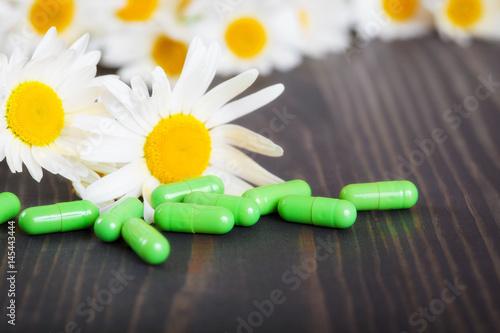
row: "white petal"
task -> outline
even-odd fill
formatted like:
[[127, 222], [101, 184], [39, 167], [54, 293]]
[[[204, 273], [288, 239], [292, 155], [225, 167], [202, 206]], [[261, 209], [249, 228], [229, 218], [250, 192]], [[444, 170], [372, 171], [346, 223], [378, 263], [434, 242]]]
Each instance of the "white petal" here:
[[156, 67], [152, 73], [153, 80], [152, 85], [152, 93], [153, 99], [156, 104], [156, 108], [159, 114], [162, 118], [166, 118], [169, 114], [169, 103], [171, 94], [171, 90], [169, 81], [164, 71], [161, 67]]
[[[80, 152], [80, 157], [86, 161], [108, 163], [130, 163], [143, 157], [144, 153], [143, 149], [145, 142], [145, 137], [139, 140], [124, 138], [119, 138], [107, 136], [93, 136], [86, 140], [89, 144], [85, 146], [85, 149]], [[95, 144], [90, 143], [94, 140]]]
[[144, 201], [149, 203], [150, 205], [151, 203], [151, 195], [154, 190], [159, 186], [161, 185], [161, 182], [156, 179], [155, 177], [151, 176], [150, 176], [145, 179], [142, 189], [142, 193]]
[[118, 198], [134, 190], [138, 187], [140, 188], [142, 185], [149, 172], [144, 160], [141, 160], [128, 164], [116, 171], [104, 177], [88, 186], [85, 192], [86, 199], [96, 203], [100, 203]]
[[74, 73], [66, 77], [55, 89], [58, 95], [63, 98], [66, 96], [72, 96], [76, 94], [75, 87], [79, 90], [87, 86], [90, 81], [96, 76], [97, 67], [89, 66], [81, 69]]
[[32, 59], [42, 58], [48, 55], [53, 55], [58, 53], [62, 51], [65, 47], [64, 41], [57, 41], [57, 32], [55, 27], [51, 27], [47, 32], [38, 45], [33, 54]]
[[148, 130], [151, 131], [154, 127], [159, 122], [160, 118], [157, 111], [154, 107], [154, 103], [150, 100], [149, 91], [146, 84], [143, 79], [138, 76], [131, 77], [131, 86], [134, 93], [140, 104], [140, 113], [145, 122], [149, 124]]
[[220, 58], [220, 45], [217, 43], [212, 43], [209, 47], [206, 56], [204, 60], [204, 64], [201, 71], [197, 73], [193, 73], [193, 75], [189, 80], [192, 84], [193, 89], [190, 89], [189, 94], [189, 99], [187, 95], [183, 100], [182, 112], [185, 114], [190, 114], [194, 104], [205, 94], [215, 75]]
[[77, 160], [69, 157], [65, 157], [56, 152], [49, 146], [40, 147], [36, 146], [32, 146], [32, 154], [37, 163], [43, 168], [54, 174], [58, 174], [72, 181], [76, 182], [80, 181], [80, 177], [84, 177], [88, 175], [88, 169], [81, 163]]
[[131, 79], [131, 87], [135, 95], [137, 96], [140, 101], [143, 101], [149, 98], [149, 91], [143, 79], [139, 76], [133, 76]]
[[96, 116], [82, 115], [78, 115], [73, 117], [71, 121], [72, 125], [83, 130], [97, 134], [101, 134], [104, 136], [112, 136], [117, 137], [128, 138], [138, 140], [144, 137], [143, 136], [138, 135], [131, 131], [125, 127], [119, 122], [113, 119]]
[[64, 102], [64, 111], [70, 113], [80, 111], [86, 111], [87, 108], [97, 104], [96, 101], [103, 91], [103, 89], [99, 87], [90, 87], [79, 91], [77, 95], [70, 99]]
[[5, 158], [6, 151], [5, 149], [7, 141], [8, 135], [6, 131], [4, 131], [4, 132], [0, 134], [0, 161], [3, 161]]
[[277, 84], [261, 90], [255, 93], [228, 104], [221, 108], [220, 111], [213, 115], [205, 124], [208, 129], [212, 128], [216, 126], [230, 122], [256, 110], [272, 101], [280, 95], [284, 90], [284, 86], [281, 84]]
[[147, 223], [152, 224], [154, 223], [154, 214], [155, 210], [154, 209], [149, 202], [145, 201], [144, 202], [144, 216], [143, 218]]
[[190, 93], [192, 90], [197, 91], [197, 86], [201, 83], [196, 80], [200, 73], [202, 72], [205, 59], [207, 54], [207, 50], [200, 38], [195, 37], [192, 42], [188, 50], [184, 66], [180, 76], [172, 92], [170, 110], [171, 114], [176, 114], [181, 112], [183, 108], [183, 103], [190, 97]]
[[[102, 203], [93, 202], [99, 207], [100, 214], [102, 214], [120, 204], [128, 198], [131, 197], [137, 198], [141, 195], [140, 191], [141, 187], [139, 185], [138, 187], [133, 189], [129, 192], [124, 195], [119, 199], [115, 201], [109, 201]], [[88, 200], [93, 201], [87, 198], [86, 200]]]
[[144, 220], [149, 223], [154, 223], [154, 209], [151, 203], [151, 194], [157, 187], [162, 184], [154, 177], [150, 175], [145, 181], [142, 188], [142, 193], [144, 204]]
[[22, 172], [22, 161], [20, 155], [20, 150], [23, 143], [12, 135], [9, 135], [6, 145], [6, 157], [8, 165], [12, 173], [18, 172]]
[[224, 144], [214, 144], [212, 148], [212, 152], [210, 160], [210, 164], [215, 166], [225, 171], [235, 175], [258, 186], [268, 185], [283, 182], [283, 180], [266, 170], [245, 154], [237, 149]]
[[43, 176], [42, 168], [41, 167], [36, 161], [33, 157], [31, 152], [31, 148], [24, 144], [21, 148], [21, 153], [20, 151], [21, 158], [23, 162], [26, 166], [29, 172], [33, 179], [34, 179], [38, 182], [40, 182]]
[[145, 136], [150, 132], [150, 125], [145, 122], [140, 116], [136, 115], [137, 111], [140, 107], [140, 103], [132, 98], [131, 89], [124, 83], [116, 79], [114, 80], [107, 80], [104, 82], [105, 86], [109, 93], [104, 93], [102, 97], [102, 101], [108, 110], [126, 127], [133, 132]]
[[89, 33], [85, 33], [85, 34], [72, 44], [69, 48], [70, 49], [72, 49], [76, 51], [78, 55], [82, 55], [85, 51], [88, 45], [89, 39], [90, 38]]
[[283, 149], [267, 138], [239, 125], [229, 124], [216, 127], [210, 130], [209, 132], [213, 142], [225, 143], [231, 145], [264, 155], [278, 157], [283, 156]]
[[205, 122], [210, 116], [218, 111], [225, 104], [244, 91], [254, 83], [257, 78], [259, 73], [256, 69], [251, 69], [218, 85], [212, 89], [206, 94], [194, 105], [192, 115], [202, 122]]
[[218, 168], [213, 166], [209, 166], [204, 172], [203, 175], [214, 175], [218, 177], [223, 181], [225, 188], [224, 193], [232, 195], [240, 196], [247, 190], [254, 187], [243, 180], [229, 173]]

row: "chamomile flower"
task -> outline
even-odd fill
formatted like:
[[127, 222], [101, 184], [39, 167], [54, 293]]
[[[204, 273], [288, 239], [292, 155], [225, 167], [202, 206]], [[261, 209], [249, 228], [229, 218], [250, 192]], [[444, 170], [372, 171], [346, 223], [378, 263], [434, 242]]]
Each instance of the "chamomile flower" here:
[[[270, 156], [281, 156], [283, 152], [281, 148], [266, 138], [243, 127], [228, 123], [265, 105], [281, 94], [284, 88], [281, 84], [274, 85], [237, 100], [230, 101], [250, 86], [257, 79], [258, 71], [254, 69], [245, 72], [221, 84], [206, 92], [215, 75], [220, 53], [220, 47], [214, 43], [207, 48], [199, 38], [195, 38], [191, 44], [183, 71], [172, 91], [168, 79], [161, 67], [155, 68], [152, 74], [152, 92], [151, 97], [144, 81], [138, 77], [131, 78], [131, 88], [117, 79], [109, 79], [105, 84], [108, 91], [101, 99], [116, 120], [105, 120], [111, 123], [100, 144], [82, 158], [88, 161], [125, 164], [122, 168], [90, 184], [82, 193], [83, 198], [98, 204], [111, 200], [131, 196], [143, 196], [145, 205], [145, 219], [151, 221], [153, 210], [150, 203], [150, 194], [158, 185], [211, 174], [220, 175], [226, 186], [226, 193], [239, 194], [252, 187], [248, 182], [257, 185], [265, 185], [283, 181], [264, 169], [236, 147]], [[100, 117], [80, 116], [74, 120], [76, 125], [85, 130], [93, 129], [104, 120]]]
[[444, 39], [451, 39], [461, 44], [466, 44], [470, 41], [471, 37], [476, 37], [488, 39], [500, 39], [500, 1], [496, 0], [441, 0], [429, 3], [429, 7], [434, 15], [437, 29]]
[[158, 66], [162, 67], [169, 78], [173, 83], [179, 78], [185, 61], [189, 45], [189, 41], [193, 38], [187, 30], [173, 28], [171, 29], [165, 28], [164, 25], [154, 25], [156, 26], [141, 27], [116, 33], [109, 36], [109, 41], [106, 48], [107, 52], [103, 60], [104, 65], [121, 66], [117, 73], [124, 81], [129, 82], [132, 76], [138, 75], [142, 77], [149, 86], [151, 83], [151, 73], [154, 68]]
[[107, 26], [108, 33], [96, 39], [96, 46], [103, 50], [102, 64], [111, 67], [121, 67], [118, 73], [122, 79], [128, 82], [132, 76], [138, 75], [145, 79], [148, 86], [151, 81], [151, 72], [154, 67], [158, 66], [162, 67], [170, 79], [175, 81], [181, 73], [190, 41], [193, 37], [184, 17], [184, 12], [190, 1], [182, 0], [173, 1], [169, 0], [149, 0], [145, 1], [129, 0], [111, 16], [102, 16], [102, 24]]
[[97, 0], [18, 0], [15, 7], [19, 18], [17, 23], [10, 31], [9, 37], [13, 42], [13, 47], [24, 47], [25, 52], [30, 53], [51, 27], [55, 27], [58, 32], [59, 38], [71, 43], [75, 41], [86, 32], [92, 32], [100, 27], [93, 19], [96, 15], [93, 15], [97, 8], [102, 12], [112, 9], [112, 3], [105, 2]]
[[40, 181], [43, 175], [42, 169], [61, 175], [73, 181], [93, 180], [97, 177], [79, 160], [78, 143], [85, 139], [85, 133], [71, 125], [72, 118], [82, 112], [99, 115], [103, 115], [105, 111], [96, 101], [102, 92], [95, 79], [96, 65], [101, 55], [98, 51], [86, 52], [89, 37], [87, 33], [67, 49], [64, 41], [56, 41], [57, 33], [55, 28], [50, 28], [29, 60], [23, 56], [21, 50], [15, 50], [10, 59], [0, 54], [0, 160], [6, 159], [11, 172], [21, 172], [24, 164], [34, 180]]
[[426, 0], [355, 0], [353, 4], [353, 12], [355, 23], [355, 29], [363, 39], [368, 39], [379, 38], [385, 41], [397, 39], [417, 37], [429, 32], [432, 28], [432, 16], [422, 3]]
[[299, 38], [298, 43], [300, 51], [307, 56], [316, 57], [320, 57], [329, 52], [337, 52], [341, 51], [347, 47], [349, 43], [349, 26], [350, 22], [349, 17], [350, 13], [345, 0], [318, 0], [314, 1], [300, 0], [289, 0], [296, 18]]
[[243, 1], [230, 10], [223, 12], [212, 11], [212, 15], [205, 17], [196, 30], [205, 40], [218, 41], [222, 46], [222, 52], [221, 63], [219, 67], [219, 73], [223, 75], [238, 73], [251, 68], [257, 68], [262, 75], [267, 75], [274, 69], [285, 71], [295, 67], [301, 60], [301, 55], [296, 46], [299, 37], [295, 28], [295, 17], [292, 9], [281, 2], [271, 2]]

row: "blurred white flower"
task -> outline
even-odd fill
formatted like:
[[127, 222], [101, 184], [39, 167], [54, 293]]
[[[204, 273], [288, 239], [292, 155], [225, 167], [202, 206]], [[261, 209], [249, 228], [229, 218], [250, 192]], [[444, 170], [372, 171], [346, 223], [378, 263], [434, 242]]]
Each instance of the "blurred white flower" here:
[[467, 45], [472, 37], [477, 37], [487, 39], [500, 39], [500, 0], [437, 0], [434, 2], [429, 2], [428, 6], [434, 14], [437, 30], [444, 39], [450, 39], [462, 45]]
[[58, 37], [69, 43], [72, 43], [85, 33], [91, 33], [102, 28], [94, 19], [96, 10], [106, 16], [112, 10], [114, 2], [95, 0], [17, 0], [13, 6], [16, 19], [16, 23], [10, 30], [8, 36], [10, 48], [6, 51], [11, 52], [14, 48], [21, 49], [27, 54], [31, 53], [50, 28], [55, 27], [58, 32]]
[[298, 31], [296, 27], [295, 15], [292, 8], [282, 1], [271, 1], [267, 2], [253, 1], [244, 1], [222, 15], [211, 7], [207, 12], [207, 16], [197, 23], [196, 34], [209, 41], [218, 41], [222, 46], [222, 55], [219, 73], [223, 75], [238, 73], [251, 68], [257, 68], [261, 74], [268, 75], [273, 69], [284, 70], [289, 70], [301, 62], [301, 54], [297, 47], [299, 38]]
[[103, 50], [102, 65], [109, 67], [120, 67], [117, 74], [128, 83], [133, 75], [140, 75], [149, 86], [151, 82], [151, 71], [157, 66], [162, 67], [171, 81], [175, 82], [182, 70], [190, 41], [193, 37], [185, 13], [190, 2], [185, 0], [174, 1], [170, 0], [148, 0], [144, 1], [128, 0], [110, 17], [105, 15], [101, 17], [102, 24], [107, 26], [108, 33], [95, 39], [94, 45]]
[[305, 55], [317, 58], [323, 56], [329, 52], [339, 52], [348, 47], [350, 40], [350, 11], [345, 0], [317, 0], [313, 1], [303, 0], [288, 0], [295, 16], [295, 22], [294, 27], [290, 26], [289, 29], [298, 28], [298, 38], [297, 40], [300, 51]]
[[423, 0], [354, 0], [352, 5], [354, 24], [355, 29], [363, 39], [380, 39], [386, 41], [416, 37], [430, 32], [433, 26], [432, 17], [431, 13], [424, 7]]

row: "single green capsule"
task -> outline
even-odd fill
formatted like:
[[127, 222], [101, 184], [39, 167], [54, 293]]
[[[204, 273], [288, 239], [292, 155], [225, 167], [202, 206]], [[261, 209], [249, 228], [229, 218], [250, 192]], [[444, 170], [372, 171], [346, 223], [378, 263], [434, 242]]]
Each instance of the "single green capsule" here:
[[123, 238], [128, 245], [138, 254], [141, 259], [150, 264], [159, 264], [163, 262], [168, 258], [170, 251], [170, 246], [168, 240], [155, 228], [139, 218], [132, 218], [123, 225], [121, 232]]
[[280, 216], [287, 221], [310, 224], [326, 227], [335, 228], [348, 228], [355, 222], [357, 214], [356, 209], [352, 203], [348, 201], [336, 199], [320, 197], [313, 197], [292, 195], [282, 198], [278, 205], [278, 211]]
[[96, 221], [94, 225], [94, 231], [98, 238], [105, 242], [111, 242], [115, 241], [120, 237], [121, 229], [124, 223], [132, 218], [142, 218], [144, 211], [144, 206], [142, 202], [136, 198], [132, 197], [128, 197], [122, 202], [100, 216]]
[[31, 235], [78, 230], [89, 228], [93, 226], [95, 221], [99, 215], [99, 210], [92, 202], [85, 200], [62, 203], [52, 205], [33, 207], [25, 209], [21, 214], [18, 221], [20, 228], [26, 233]]
[[241, 226], [252, 226], [260, 219], [260, 210], [255, 201], [245, 198], [237, 196], [203, 192], [194, 192], [184, 197], [184, 203], [190, 203], [200, 205], [224, 207], [231, 211], [234, 217], [234, 224]]
[[8, 192], [0, 193], [0, 224], [4, 223], [15, 218], [19, 213], [21, 208], [21, 204], [19, 198], [15, 194]]
[[266, 215], [277, 211], [277, 207], [280, 200], [284, 197], [290, 195], [311, 196], [311, 188], [304, 180], [293, 180], [287, 182], [259, 187], [252, 189], [246, 191], [242, 196], [247, 198], [252, 199], [260, 206], [260, 215]]
[[353, 203], [358, 211], [367, 210], [380, 210], [403, 209], [409, 208], [415, 205], [418, 199], [418, 193], [417, 189], [413, 183], [409, 181], [388, 181], [384, 182], [368, 183], [353, 184], [345, 186], [342, 190], [339, 197], [342, 199], [347, 200]]
[[230, 231], [234, 225], [234, 216], [229, 210], [223, 207], [211, 206], [205, 206], [183, 203], [163, 203], [155, 210], [154, 217], [155, 223], [163, 230], [167, 231], [193, 233], [220, 234], [224, 234]]
[[221, 179], [216, 176], [211, 175], [179, 182], [159, 186], [151, 193], [151, 202], [154, 208], [158, 207], [161, 204], [167, 202], [183, 202], [185, 196], [190, 193], [196, 191], [208, 192], [222, 194], [224, 193], [224, 185]]

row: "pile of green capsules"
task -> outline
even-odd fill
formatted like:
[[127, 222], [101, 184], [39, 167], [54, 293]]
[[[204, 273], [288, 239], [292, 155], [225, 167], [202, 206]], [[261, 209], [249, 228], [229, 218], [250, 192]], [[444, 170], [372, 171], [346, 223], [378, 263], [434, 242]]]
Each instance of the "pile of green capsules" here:
[[[165, 231], [176, 232], [218, 234], [228, 233], [235, 225], [248, 227], [254, 225], [261, 216], [276, 212], [286, 221], [311, 224], [324, 227], [337, 228], [348, 228], [355, 222], [358, 210], [383, 210], [411, 208], [418, 200], [418, 192], [414, 184], [408, 181], [394, 181], [348, 185], [342, 189], [338, 199], [311, 196], [311, 188], [305, 181], [297, 180], [250, 189], [241, 196], [224, 195], [224, 185], [220, 178], [212, 175], [160, 186], [151, 193], [151, 203], [155, 209], [154, 220], [156, 226]], [[144, 205], [138, 198], [129, 197], [108, 211], [99, 216], [99, 209], [91, 202], [85, 200], [28, 208], [21, 213], [18, 222], [21, 229], [28, 234], [32, 235], [83, 229], [93, 227], [98, 238], [105, 242], [113, 242], [122, 237], [129, 246], [145, 261], [150, 264], [159, 264], [166, 260], [170, 252], [170, 246], [166, 238], [154, 227], [143, 220]], [[16, 217], [20, 210], [20, 200], [11, 192], [0, 193], [0, 223]]]

